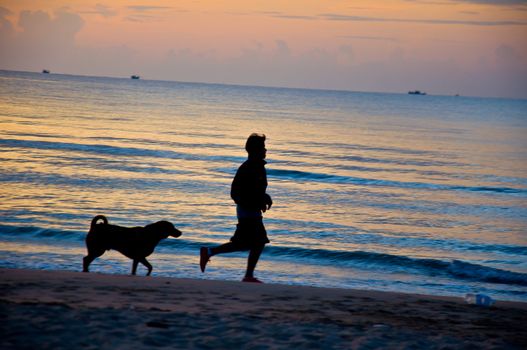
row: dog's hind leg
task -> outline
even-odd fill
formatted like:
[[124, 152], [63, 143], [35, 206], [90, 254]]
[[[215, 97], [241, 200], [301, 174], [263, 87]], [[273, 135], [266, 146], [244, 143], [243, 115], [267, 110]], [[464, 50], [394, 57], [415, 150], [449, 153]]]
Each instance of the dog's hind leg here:
[[151, 264], [145, 259], [147, 258], [138, 258], [140, 259], [135, 259], [133, 260], [132, 275], [135, 275], [136, 273], [138, 263], [141, 262], [148, 270], [146, 276], [149, 276], [151, 273], [153, 268]]
[[136, 275], [137, 265], [138, 267], [139, 260], [135, 259], [133, 259], [132, 271], [131, 273], [132, 275]]
[[93, 251], [89, 251], [87, 257], [86, 255], [83, 259], [83, 272], [89, 272], [89, 266], [93, 261], [95, 259], [103, 254], [104, 254], [104, 250], [100, 251], [96, 251], [95, 254]]
[[141, 262], [143, 265], [147, 267], [148, 271], [146, 276], [150, 276], [151, 273], [153, 268], [151, 264], [145, 259], [147, 258], [143, 258]]

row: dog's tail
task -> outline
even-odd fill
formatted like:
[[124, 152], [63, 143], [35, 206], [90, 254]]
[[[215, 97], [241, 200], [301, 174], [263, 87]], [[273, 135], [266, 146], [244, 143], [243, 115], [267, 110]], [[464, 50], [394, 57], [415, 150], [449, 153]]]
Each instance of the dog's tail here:
[[93, 229], [99, 219], [103, 220], [104, 225], [105, 224], [108, 224], [108, 222], [107, 218], [103, 215], [97, 215], [92, 219], [91, 226], [90, 228]]

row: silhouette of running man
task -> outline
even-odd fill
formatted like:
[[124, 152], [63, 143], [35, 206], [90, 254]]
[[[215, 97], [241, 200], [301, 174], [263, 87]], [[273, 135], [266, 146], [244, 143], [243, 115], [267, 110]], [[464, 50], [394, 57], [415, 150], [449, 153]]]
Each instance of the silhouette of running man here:
[[269, 242], [263, 222], [262, 213], [271, 208], [273, 199], [265, 192], [268, 185], [265, 166], [266, 160], [265, 135], [252, 133], [246, 141], [245, 149], [248, 153], [248, 158], [238, 169], [231, 186], [231, 197], [236, 204], [238, 222], [236, 230], [229, 242], [212, 248], [200, 247], [200, 268], [203, 273], [207, 264], [214, 255], [239, 251], [249, 251], [246, 273], [242, 281], [259, 283], [263, 283], [254, 277], [254, 270], [265, 245]]

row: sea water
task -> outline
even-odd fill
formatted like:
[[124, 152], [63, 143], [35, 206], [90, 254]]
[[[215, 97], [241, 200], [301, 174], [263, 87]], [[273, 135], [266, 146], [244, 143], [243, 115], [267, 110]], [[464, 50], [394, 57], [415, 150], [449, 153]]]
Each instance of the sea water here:
[[[267, 134], [268, 191], [275, 203], [263, 218], [271, 241], [257, 266], [256, 276], [268, 283], [275, 283], [461, 296], [467, 293], [483, 293], [496, 299], [527, 301], [527, 100], [310, 90], [158, 81], [0, 71], [0, 267], [81, 271], [85, 251], [84, 240], [93, 216], [104, 213], [111, 223], [126, 226], [140, 226], [160, 220], [170, 220], [184, 233], [180, 238], [163, 240], [150, 258], [156, 276], [241, 280], [246, 266], [246, 252], [213, 257], [204, 274], [199, 271], [199, 248], [228, 242], [236, 225], [235, 207], [229, 195], [231, 182], [238, 166], [247, 158], [243, 146], [248, 135], [254, 132]], [[90, 271], [114, 274], [130, 274], [132, 261], [111, 250], [93, 263]], [[138, 274], [147, 272], [140, 265]]]

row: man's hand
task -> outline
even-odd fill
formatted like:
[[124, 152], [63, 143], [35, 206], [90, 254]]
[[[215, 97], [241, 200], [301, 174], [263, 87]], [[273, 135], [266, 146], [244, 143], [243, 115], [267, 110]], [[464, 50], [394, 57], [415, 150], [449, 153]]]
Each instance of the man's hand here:
[[272, 199], [271, 198], [268, 194], [265, 194], [264, 197], [264, 205], [262, 209], [263, 212], [265, 212], [270, 209], [273, 203]]

